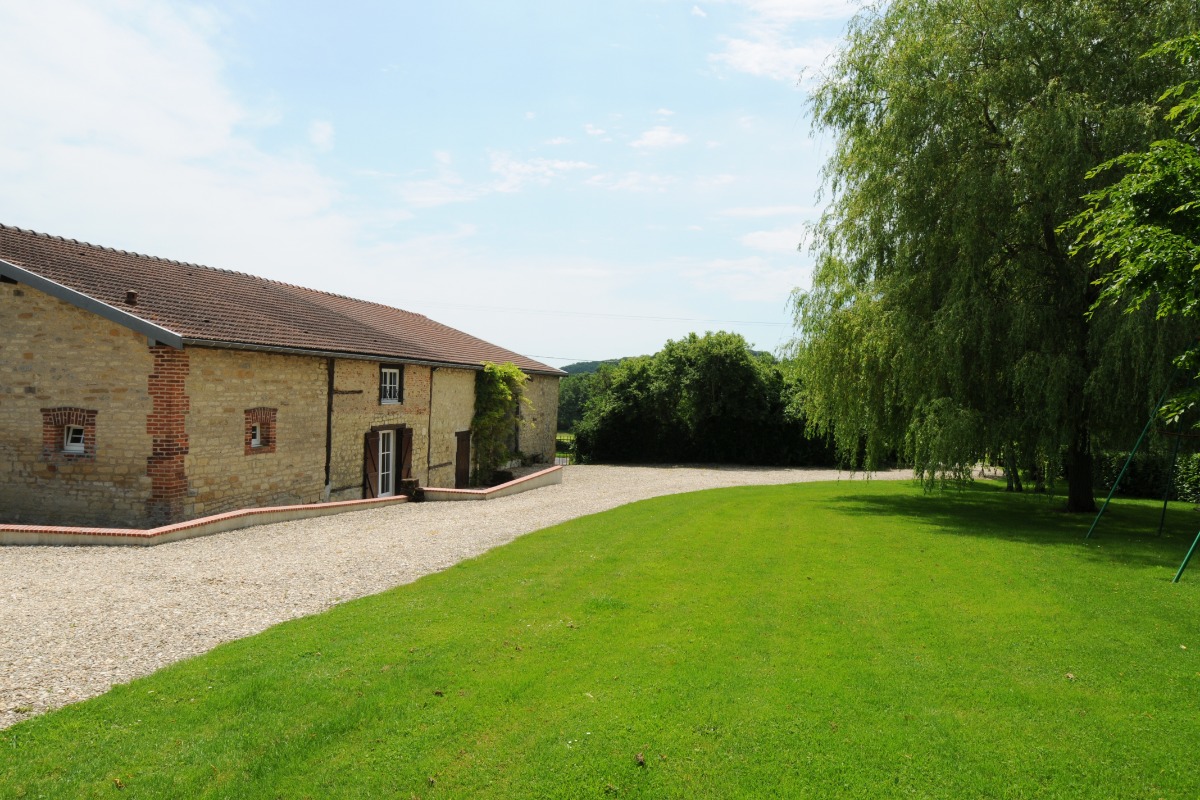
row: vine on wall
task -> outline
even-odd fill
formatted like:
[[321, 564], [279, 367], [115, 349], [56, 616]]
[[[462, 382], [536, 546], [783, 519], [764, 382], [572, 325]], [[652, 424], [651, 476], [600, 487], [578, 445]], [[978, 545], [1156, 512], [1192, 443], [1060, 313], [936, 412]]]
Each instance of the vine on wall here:
[[471, 427], [474, 456], [473, 485], [480, 486], [489, 485], [494, 481], [497, 471], [507, 463], [521, 455], [516, 448], [516, 433], [518, 426], [525, 423], [520, 412], [520, 407], [533, 408], [525, 390], [529, 377], [511, 362], [502, 364], [485, 362], [483, 370], [476, 373], [475, 398], [475, 412]]

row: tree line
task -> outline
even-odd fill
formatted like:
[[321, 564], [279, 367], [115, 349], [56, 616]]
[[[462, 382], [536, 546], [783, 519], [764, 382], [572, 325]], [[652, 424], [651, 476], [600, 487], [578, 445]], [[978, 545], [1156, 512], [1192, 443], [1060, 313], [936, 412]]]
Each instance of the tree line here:
[[770, 354], [755, 352], [741, 335], [725, 332], [712, 332], [668, 342], [658, 354], [602, 363], [595, 372], [568, 375], [560, 385], [560, 427], [574, 431], [576, 453], [583, 461], [636, 463], [697, 462], [755, 464], [831, 465], [834, 455], [823, 439], [810, 436], [804, 421], [789, 400], [795, 396], [794, 371]]

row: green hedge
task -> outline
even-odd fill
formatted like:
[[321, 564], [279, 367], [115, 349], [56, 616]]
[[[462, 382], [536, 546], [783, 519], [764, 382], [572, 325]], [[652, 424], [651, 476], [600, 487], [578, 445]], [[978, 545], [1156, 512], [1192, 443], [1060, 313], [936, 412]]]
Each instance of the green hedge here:
[[[1167, 473], [1170, 467], [1170, 456], [1169, 452], [1141, 452], [1136, 455], [1118, 489], [1117, 496], [1148, 498], [1161, 498], [1167, 481]], [[1200, 503], [1200, 453], [1180, 453], [1176, 467], [1175, 478], [1171, 499]], [[1105, 452], [1096, 455], [1095, 472], [1095, 487], [1098, 493], [1106, 494], [1111, 488], [1127, 458], [1129, 453]]]

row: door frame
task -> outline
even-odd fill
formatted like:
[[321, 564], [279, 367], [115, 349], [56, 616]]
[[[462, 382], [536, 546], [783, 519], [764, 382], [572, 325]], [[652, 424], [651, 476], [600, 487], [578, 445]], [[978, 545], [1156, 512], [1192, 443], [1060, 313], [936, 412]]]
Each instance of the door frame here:
[[[363, 497], [367, 499], [395, 496], [402, 480], [412, 478], [412, 451], [413, 429], [405, 424], [390, 424], [372, 427], [364, 436]], [[390, 490], [385, 494], [380, 493], [381, 477], [386, 474], [390, 476]], [[384, 446], [390, 439], [390, 450], [387, 456], [388, 464], [383, 463], [385, 456]]]

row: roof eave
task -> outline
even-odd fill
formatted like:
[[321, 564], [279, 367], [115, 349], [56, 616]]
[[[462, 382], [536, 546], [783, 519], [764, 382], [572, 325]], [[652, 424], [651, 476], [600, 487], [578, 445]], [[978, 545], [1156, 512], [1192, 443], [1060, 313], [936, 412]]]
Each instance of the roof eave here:
[[89, 312], [141, 334], [154, 341], [181, 350], [184, 343], [182, 336], [175, 332], [42, 276], [0, 258], [0, 274]]
[[[480, 371], [484, 366], [480, 363], [444, 361], [378, 354], [303, 348], [191, 337], [184, 337], [181, 344], [190, 346], [253, 351], [292, 355], [401, 363], [414, 365]], [[528, 369], [522, 368], [525, 372], [562, 377], [558, 371]]]

